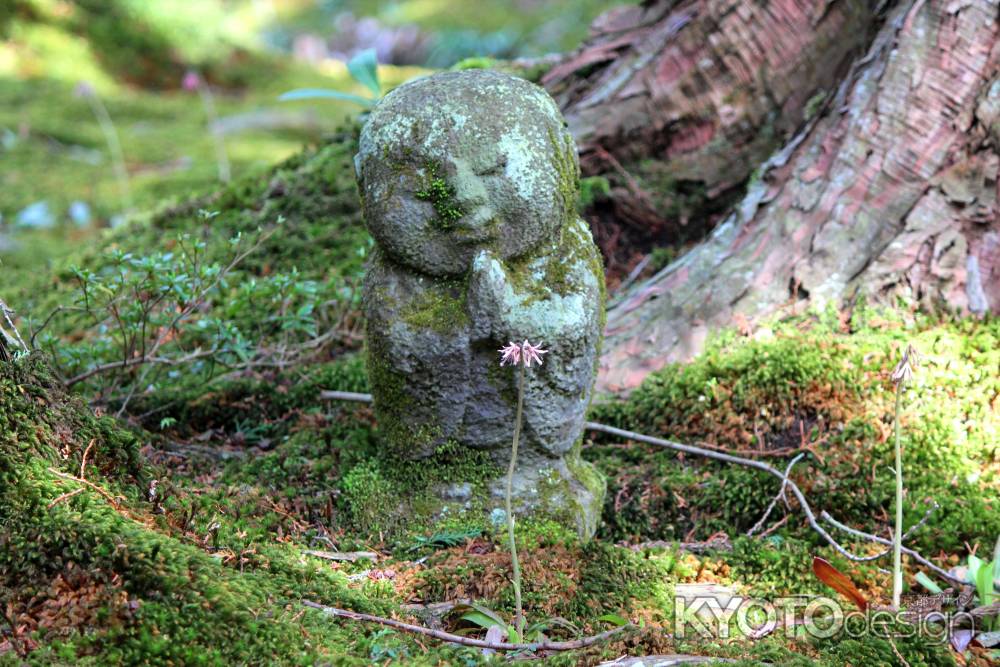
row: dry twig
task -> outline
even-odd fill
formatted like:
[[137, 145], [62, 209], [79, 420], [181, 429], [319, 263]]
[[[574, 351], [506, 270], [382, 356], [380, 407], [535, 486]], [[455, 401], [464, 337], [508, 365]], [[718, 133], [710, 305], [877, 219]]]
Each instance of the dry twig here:
[[576, 640], [556, 642], [548, 641], [525, 643], [493, 642], [475, 639], [386, 618], [325, 606], [309, 600], [302, 600], [305, 606], [319, 610], [331, 616], [375, 623], [407, 632], [432, 637], [450, 643], [500, 651], [564, 651], [584, 648], [598, 643], [634, 627], [630, 625], [620, 627], [595, 635]]
[[121, 511], [120, 505], [117, 499], [104, 489], [97, 485], [83, 478], [64, 473], [51, 467], [47, 470], [61, 478], [73, 481], [80, 483], [102, 495], [112, 506], [117, 511]]
[[[850, 560], [859, 561], [870, 560], [870, 557], [853, 554], [837, 542], [818, 522], [816, 516], [800, 488], [779, 470], [761, 461], [748, 459], [641, 434], [593, 422], [586, 422], [586, 428], [593, 430], [686, 453], [762, 470], [782, 480], [797, 499], [810, 525], [822, 538], [842, 555]], [[904, 547], [903, 551], [950, 583], [963, 583], [943, 569], [935, 565], [915, 551]], [[891, 545], [890, 540], [852, 529], [832, 521], [831, 517], [824, 511], [822, 515], [824, 519], [843, 529], [859, 537], [882, 544]]]
[[51, 509], [62, 501], [75, 496], [81, 493], [85, 490], [85, 487], [80, 487], [72, 491], [62, 494], [56, 498], [47, 505], [47, 509]]
[[94, 445], [97, 439], [93, 437], [85, 449], [82, 458], [79, 477], [82, 479], [86, 478], [84, 472], [86, 467], [88, 455]]
[[779, 499], [784, 501], [787, 507], [788, 503], [785, 493], [788, 477], [793, 467], [805, 454], [801, 453], [790, 461], [784, 473], [785, 479], [782, 483], [778, 493], [772, 500], [765, 512], [758, 522], [746, 532], [746, 536], [750, 537], [762, 527], [775, 507]]
[[319, 550], [303, 550], [304, 554], [332, 561], [339, 561], [354, 562], [358, 560], [365, 559], [377, 560], [379, 556], [376, 552], [368, 551], [339, 552]]

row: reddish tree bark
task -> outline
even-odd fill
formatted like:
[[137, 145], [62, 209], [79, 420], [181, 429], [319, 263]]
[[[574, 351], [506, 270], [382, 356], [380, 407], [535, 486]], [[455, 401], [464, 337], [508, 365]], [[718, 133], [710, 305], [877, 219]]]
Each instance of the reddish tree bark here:
[[610, 206], [603, 210], [596, 230], [613, 276], [636, 261], [638, 251], [700, 234], [739, 193], [748, 175], [802, 123], [809, 101], [834, 88], [855, 55], [864, 50], [873, 32], [874, 17], [866, 0], [817, 1], [813, 0], [661, 0], [614, 10], [595, 21], [589, 41], [547, 72], [541, 81], [558, 100], [579, 146], [584, 175], [605, 174], [614, 188]]
[[[874, 301], [896, 303], [900, 297], [928, 306], [979, 314], [1000, 310], [1000, 235], [998, 177], [1000, 134], [1000, 58], [997, 0], [913, 0], [895, 5], [863, 57], [855, 60], [820, 114], [762, 166], [741, 201], [709, 238], [647, 281], [631, 290], [609, 312], [606, 343], [598, 385], [602, 391], [628, 391], [659, 366], [697, 354], [709, 330], [808, 304], [843, 303], [863, 294]], [[748, 160], [753, 150], [736, 151], [734, 160]], [[714, 182], [725, 183], [731, 178], [724, 169]]]

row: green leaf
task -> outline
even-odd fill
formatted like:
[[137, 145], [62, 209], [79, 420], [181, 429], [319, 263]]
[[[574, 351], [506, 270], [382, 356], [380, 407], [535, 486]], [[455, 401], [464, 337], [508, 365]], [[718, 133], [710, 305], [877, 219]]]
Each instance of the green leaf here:
[[499, 622], [495, 619], [479, 611], [471, 611], [462, 615], [459, 619], [467, 621], [486, 629], [496, 626], [504, 627], [506, 624]]
[[[470, 603], [466, 604], [459, 604], [454, 607], [453, 611], [465, 614], [460, 618], [466, 618], [467, 614], [473, 616], [466, 619], [485, 628], [489, 628], [495, 625], [502, 627], [506, 627], [507, 623], [494, 611], [482, 605], [475, 603]], [[488, 619], [488, 623], [483, 623], [482, 618]], [[478, 616], [473, 615], [478, 613]]]
[[522, 642], [522, 638], [513, 625], [508, 624], [506, 627], [507, 629], [508, 642], [516, 644]]
[[994, 595], [993, 590], [993, 575], [996, 562], [992, 561], [980, 566], [976, 574], [976, 586], [980, 601], [980, 605], [984, 606], [992, 604]]
[[609, 613], [598, 617], [598, 621], [603, 621], [611, 624], [617, 627], [622, 627], [630, 624], [630, 622], [622, 616], [613, 613]]
[[971, 553], [968, 557], [968, 574], [971, 582], [974, 582], [977, 576], [979, 568], [981, 567], [983, 563], [981, 559]]
[[375, 104], [373, 100], [349, 93], [328, 89], [306, 88], [308, 89], [298, 89], [286, 92], [279, 96], [279, 101], [291, 101], [321, 99], [330, 99], [355, 103], [370, 109]]
[[367, 49], [358, 53], [348, 61], [347, 66], [350, 75], [357, 81], [366, 87], [378, 98], [381, 94], [381, 87], [378, 79], [377, 58], [375, 49]]
[[918, 572], [915, 580], [931, 593], [936, 595], [942, 593], [942, 589], [923, 572]]
[[574, 624], [562, 617], [550, 617], [534, 623], [525, 629], [525, 638], [530, 637], [534, 634], [541, 633], [550, 628], [555, 627], [561, 627], [569, 631], [576, 636], [582, 636], [581, 630]]

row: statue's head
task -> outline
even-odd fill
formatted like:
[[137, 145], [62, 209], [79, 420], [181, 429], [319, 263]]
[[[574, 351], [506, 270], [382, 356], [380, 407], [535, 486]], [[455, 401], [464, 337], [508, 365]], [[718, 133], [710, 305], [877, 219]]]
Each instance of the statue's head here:
[[393, 260], [415, 270], [432, 275], [454, 275], [466, 272], [479, 249], [491, 248], [503, 259], [520, 257], [550, 240], [574, 213], [580, 168], [573, 140], [554, 101], [543, 89], [522, 79], [487, 69], [442, 73], [411, 81], [390, 92], [374, 109], [362, 131], [356, 164], [366, 223], [376, 242]]

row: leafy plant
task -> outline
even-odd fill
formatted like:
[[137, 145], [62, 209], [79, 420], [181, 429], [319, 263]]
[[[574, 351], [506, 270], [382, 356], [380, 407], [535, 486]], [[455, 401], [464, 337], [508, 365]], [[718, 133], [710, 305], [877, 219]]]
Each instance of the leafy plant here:
[[427, 547], [435, 549], [440, 548], [448, 548], [463, 544], [466, 540], [478, 537], [482, 534], [482, 529], [472, 529], [468, 530], [442, 531], [435, 533], [430, 536], [417, 536], [414, 540], [415, 544], [410, 549], [410, 551], [415, 551], [421, 548]]
[[[486, 630], [497, 629], [512, 643], [527, 642], [531, 643], [544, 641], [548, 638], [546, 631], [556, 628], [562, 628], [568, 631], [577, 638], [583, 634], [579, 627], [562, 617], [551, 617], [528, 625], [521, 631], [505, 621], [501, 616], [494, 611], [482, 605], [474, 603], [456, 605], [452, 612], [461, 613], [460, 619]], [[605, 615], [609, 618], [603, 617], [599, 620], [605, 620], [617, 626], [627, 626], [629, 621], [613, 615]], [[464, 634], [468, 633], [467, 629]]]
[[367, 108], [374, 107], [381, 95], [382, 90], [378, 75], [376, 49], [367, 49], [358, 53], [349, 60], [347, 64], [348, 71], [353, 80], [359, 83], [369, 90], [373, 96], [368, 98], [338, 90], [319, 88], [296, 89], [279, 95], [279, 101], [293, 101], [319, 99], [328, 99], [351, 102]]
[[[984, 561], [971, 553], [968, 558], [968, 569], [967, 580], [975, 586], [979, 606], [991, 605], [998, 597], [994, 590], [994, 582], [998, 564], [998, 560]], [[998, 627], [997, 623], [998, 617], [994, 616], [983, 620], [984, 629], [994, 630]]]
[[[202, 383], [231, 372], [264, 368], [281, 369], [320, 351], [337, 337], [344, 310], [354, 303], [334, 297], [343, 285], [306, 280], [295, 270], [263, 277], [245, 276], [239, 270], [240, 264], [273, 234], [283, 221], [280, 217], [276, 226], [248, 235], [238, 234], [231, 239], [228, 259], [210, 259], [206, 242], [186, 234], [176, 238], [172, 249], [139, 256], [114, 248], [89, 268], [73, 266], [69, 273], [77, 288], [71, 304], [57, 308], [36, 329], [31, 341], [49, 352], [67, 386], [83, 385], [101, 402], [119, 403], [121, 413], [135, 394], [153, 389], [163, 383], [195, 378]], [[58, 330], [78, 332], [71, 340], [46, 331], [58, 319]], [[214, 213], [205, 211], [203, 217], [210, 220]]]
[[[1000, 563], [1000, 539], [998, 539], [993, 561], [985, 561], [974, 554], [968, 556], [966, 571], [966, 581], [975, 589], [975, 598], [967, 601], [975, 608], [982, 609], [996, 603], [1000, 598], [995, 589], [1000, 583], [997, 576]], [[994, 637], [1000, 643], [997, 631], [1000, 626], [1000, 614], [994, 613], [982, 617], [980, 632], [976, 633], [977, 628], [967, 631], [956, 631], [955, 635], [961, 632], [967, 633], [961, 643], [962, 648], [956, 647], [961, 652], [973, 637], [984, 646], [992, 646]], [[916, 575], [917, 582], [934, 595], [943, 595], [942, 589], [922, 571]]]

